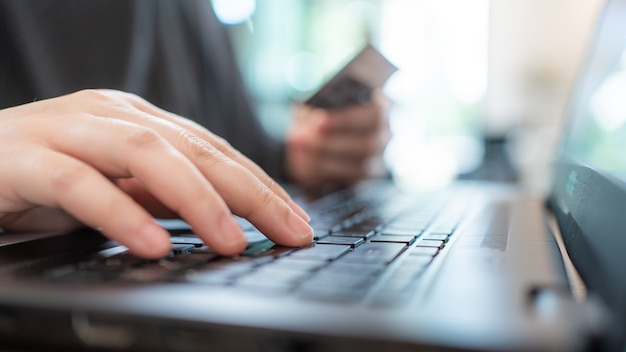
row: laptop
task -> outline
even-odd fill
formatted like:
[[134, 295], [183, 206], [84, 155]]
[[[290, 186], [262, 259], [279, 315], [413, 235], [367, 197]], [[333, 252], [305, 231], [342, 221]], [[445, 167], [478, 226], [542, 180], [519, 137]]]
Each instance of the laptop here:
[[398, 189], [389, 181], [372, 181], [309, 202], [305, 196], [296, 196], [312, 216], [317, 240], [309, 246], [297, 248], [280, 247], [268, 241], [249, 224], [239, 219], [250, 240], [245, 254], [225, 259], [214, 254], [180, 221], [162, 221], [172, 234], [172, 254], [160, 260], [146, 261], [128, 254], [125, 248], [88, 229], [65, 234], [3, 234], [0, 238], [0, 345], [14, 351], [29, 347], [36, 350], [189, 351], [621, 351], [625, 350], [626, 276], [623, 271], [626, 245], [626, 147], [626, 102], [624, 98], [626, 75], [626, 0], [611, 0], [606, 6], [587, 62], [574, 89], [568, 115], [569, 125], [562, 152], [558, 156], [552, 190], [547, 200], [535, 198], [514, 185], [479, 182], [458, 182], [445, 189], [412, 193]]

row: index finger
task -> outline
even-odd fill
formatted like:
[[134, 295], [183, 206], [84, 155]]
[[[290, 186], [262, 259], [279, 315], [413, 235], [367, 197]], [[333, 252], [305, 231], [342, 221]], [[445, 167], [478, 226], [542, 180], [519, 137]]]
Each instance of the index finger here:
[[[308, 244], [312, 237], [312, 230], [306, 222], [308, 217], [304, 218], [293, 208], [298, 209], [285, 191], [246, 158], [227, 145], [224, 141], [205, 130], [192, 124], [199, 132], [205, 134], [207, 138], [202, 138], [169, 119], [186, 121], [172, 114], [161, 113], [169, 118], [159, 118], [156, 114], [159, 110], [139, 98], [131, 98], [137, 100], [144, 108], [155, 113], [149, 113], [130, 105], [119, 108], [102, 105], [97, 108], [99, 114], [114, 114], [119, 119], [140, 126], [146, 127], [156, 132], [186, 157], [213, 187], [234, 213], [248, 219], [264, 233], [278, 243], [291, 246], [297, 246]], [[208, 242], [209, 246], [215, 246], [216, 251], [221, 252], [217, 248], [225, 248], [226, 244], [212, 240], [215, 231], [209, 227], [195, 227], [192, 216], [189, 222], [196, 233]], [[219, 150], [220, 146], [236, 158], [248, 163], [252, 170], [233, 160]], [[159, 188], [150, 189], [150, 185], [146, 184], [152, 193], [159, 195], [162, 201], [176, 196], [159, 193]], [[190, 210], [183, 206], [174, 208], [184, 218], [188, 218], [182, 210]], [[267, 178], [265, 183], [253, 173], [255, 169]], [[192, 202], [189, 206], [195, 208], [199, 205]]]
[[371, 133], [377, 130], [381, 125], [382, 115], [377, 106], [369, 102], [367, 105], [356, 105], [336, 110], [329, 110], [323, 111], [327, 118], [324, 122], [325, 131], [329, 133], [353, 133], [357, 134]]
[[308, 214], [296, 203], [293, 200], [286, 191], [259, 166], [230, 145], [226, 140], [211, 133], [205, 128], [195, 122], [164, 110], [156, 106], [133, 94], [123, 93], [131, 104], [137, 109], [150, 115], [159, 117], [169, 122], [177, 125], [189, 131], [195, 135], [207, 141], [229, 158], [240, 164], [248, 170], [275, 194], [287, 203], [288, 206], [299, 216], [306, 221], [310, 220]]
[[[79, 160], [110, 177], [135, 177], [162, 203], [188, 221], [196, 233], [211, 247], [220, 254], [231, 255], [237, 254], [245, 248], [246, 242], [242, 232], [233, 219], [230, 211], [221, 196], [190, 160], [179, 150], [158, 133], [145, 126], [115, 119], [98, 117], [86, 117], [82, 116], [70, 116], [54, 121], [63, 133], [50, 135], [47, 141], [54, 150]], [[103, 218], [93, 218], [90, 224], [94, 224], [95, 220], [108, 225], [131, 221], [136, 215], [106, 217], [106, 223]], [[137, 236], [132, 232], [122, 232], [117, 226], [107, 232], [110, 237], [119, 239], [122, 244]], [[77, 196], [66, 203], [66, 208], [77, 202]], [[112, 208], [116, 205], [110, 203], [101, 206]], [[95, 131], [92, 133], [84, 133], [86, 128]], [[212, 171], [218, 173], [223, 172], [219, 167]], [[75, 213], [83, 210], [79, 207]], [[139, 220], [132, 220], [133, 225]]]

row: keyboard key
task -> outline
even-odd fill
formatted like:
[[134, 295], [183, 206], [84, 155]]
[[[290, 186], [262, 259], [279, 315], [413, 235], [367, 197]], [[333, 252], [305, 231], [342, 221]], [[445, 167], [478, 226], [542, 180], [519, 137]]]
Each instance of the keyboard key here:
[[312, 218], [310, 222], [310, 226], [315, 229], [322, 229], [327, 230], [337, 224], [337, 220], [336, 219], [332, 219], [321, 217], [317, 214], [312, 214]]
[[386, 221], [383, 219], [379, 217], [370, 217], [368, 218], [360, 221], [354, 224], [353, 226], [364, 228], [372, 228], [372, 229], [384, 224]]
[[318, 244], [329, 244], [344, 245], [348, 245], [354, 248], [355, 247], [364, 243], [364, 239], [359, 237], [351, 237], [333, 236], [329, 236], [325, 238], [317, 241]]
[[191, 244], [178, 244], [174, 243], [173, 245], [172, 243], [172, 247], [170, 255], [175, 255], [183, 253], [187, 253], [193, 251], [196, 247], [195, 245]]
[[389, 235], [382, 234], [374, 236], [369, 240], [372, 242], [384, 242], [403, 243], [407, 245], [408, 245], [412, 244], [415, 240], [416, 236], [401, 236]]
[[313, 228], [314, 232], [313, 238], [314, 240], [318, 240], [326, 237], [330, 235], [330, 230], [327, 228], [322, 228], [324, 229], [318, 228]]
[[257, 258], [257, 260], [271, 260], [275, 258], [279, 258], [287, 255], [297, 250], [297, 248], [283, 246], [277, 245], [270, 241], [266, 241], [257, 244], [247, 249], [243, 254], [243, 256], [253, 258]]
[[388, 266], [382, 264], [362, 263], [351, 263], [343, 261], [337, 261], [330, 264], [326, 269], [330, 272], [344, 273], [348, 274], [363, 275], [376, 276], [382, 273]]
[[375, 263], [380, 264], [389, 263], [395, 259], [399, 253], [403, 251], [406, 247], [404, 244], [398, 243], [376, 243], [370, 242], [358, 247], [354, 251], [342, 258], [343, 261], [351, 263]]
[[173, 244], [189, 244], [193, 245], [197, 247], [201, 247], [204, 245], [202, 240], [200, 238], [192, 236], [172, 236], [169, 241]]
[[387, 230], [391, 232], [396, 231], [402, 232], [403, 231], [411, 232], [420, 233], [426, 229], [427, 224], [419, 223], [411, 223], [400, 221], [395, 221], [395, 220], [384, 227], [384, 230]]
[[414, 230], [387, 228], [383, 228], [380, 232], [381, 234], [389, 236], [411, 236], [415, 237], [420, 235], [422, 232], [422, 230]]
[[375, 235], [377, 233], [374, 231], [350, 230], [339, 230], [341, 231], [331, 233], [331, 236], [348, 237], [353, 237], [362, 238], [366, 239]]
[[255, 229], [253, 225], [245, 219], [237, 216], [233, 216], [233, 218], [244, 231]]
[[433, 247], [437, 248], [442, 249], [445, 245], [444, 241], [436, 240], [427, 240], [419, 239], [415, 244], [416, 247]]
[[310, 272], [315, 271], [329, 264], [327, 260], [317, 260], [313, 259], [295, 258], [285, 257], [276, 260], [268, 264], [263, 266], [264, 269], [269, 268], [278, 270], [301, 271], [299, 272], [305, 271]]
[[189, 232], [191, 229], [190, 225], [185, 222], [185, 221], [178, 219], [156, 219], [157, 222], [165, 229], [169, 231], [184, 231]]
[[438, 254], [439, 250], [441, 250], [437, 247], [413, 247], [413, 248], [409, 250], [409, 256], [425, 256], [431, 258]]
[[291, 271], [285, 270], [278, 270], [274, 268], [267, 268], [263, 267], [249, 274], [244, 276], [237, 280], [236, 285], [257, 286], [267, 286], [284, 288], [293, 287], [299, 282], [310, 276], [309, 272], [295, 270]]
[[332, 232], [342, 232], [354, 234], [362, 234], [366, 235], [372, 231], [375, 231], [377, 228], [377, 226], [362, 225], [358, 224], [353, 224], [353, 225], [340, 229], [342, 230]]
[[431, 258], [424, 256], [409, 256], [404, 259], [399, 265], [394, 268], [393, 275], [394, 277], [398, 277], [411, 278], [416, 277], [423, 273], [431, 262]]
[[339, 257], [349, 251], [352, 247], [345, 245], [319, 244], [314, 244], [298, 250], [292, 253], [289, 257], [292, 258], [318, 259], [331, 261]]
[[178, 270], [179, 269], [185, 270], [206, 265], [217, 258], [219, 257], [215, 254], [199, 253], [193, 252], [181, 254], [176, 256], [159, 260], [160, 265], [174, 269]]
[[208, 247], [206, 246], [201, 246], [203, 247], [196, 248], [193, 252], [193, 253], [198, 254], [210, 255], [217, 256], [217, 254]]
[[432, 233], [439, 233], [452, 234], [456, 226], [456, 224], [438, 224], [434, 226], [430, 229], [431, 234]]
[[308, 286], [319, 287], [326, 286], [350, 289], [364, 288], [370, 286], [375, 281], [375, 277], [368, 275], [351, 274], [331, 272], [321, 272], [309, 279], [304, 284], [304, 286]]
[[198, 275], [204, 275], [208, 276], [213, 275], [239, 276], [248, 273], [258, 266], [256, 262], [245, 257], [236, 257], [232, 258], [221, 258], [206, 265], [199, 267], [195, 270]]
[[172, 276], [174, 271], [170, 268], [169, 268], [156, 262], [145, 266], [128, 270], [121, 274], [121, 280], [123, 281], [145, 283], [166, 281]]
[[254, 228], [243, 231], [246, 238], [249, 247], [262, 243], [269, 241], [265, 235], [255, 228]]
[[245, 257], [234, 257], [232, 258], [221, 258], [206, 265], [198, 267], [192, 270], [188, 271], [185, 277], [187, 281], [210, 284], [224, 285], [232, 283], [236, 278], [243, 276], [253, 271], [259, 264], [253, 259]]
[[390, 225], [391, 226], [400, 229], [404, 228], [405, 229], [418, 229], [423, 230], [429, 225], [432, 220], [432, 216], [422, 217], [424, 218], [411, 216], [412, 217], [402, 217], [394, 219]]
[[442, 232], [430, 230], [428, 233], [434, 235], [445, 235], [449, 237], [454, 233], [452, 231]]
[[422, 240], [429, 240], [442, 241], [445, 243], [448, 241], [449, 237], [448, 235], [444, 234], [439, 234], [429, 233], [431, 234], [427, 234], [421, 237]]

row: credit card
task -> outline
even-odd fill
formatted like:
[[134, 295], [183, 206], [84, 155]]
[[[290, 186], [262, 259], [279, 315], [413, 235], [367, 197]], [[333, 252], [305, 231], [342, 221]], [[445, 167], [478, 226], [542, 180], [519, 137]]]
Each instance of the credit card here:
[[368, 43], [343, 67], [317, 91], [303, 103], [313, 106], [330, 109], [356, 104], [363, 104], [368, 102], [371, 98], [372, 92], [376, 89], [382, 88], [384, 84], [397, 68], [372, 45]]

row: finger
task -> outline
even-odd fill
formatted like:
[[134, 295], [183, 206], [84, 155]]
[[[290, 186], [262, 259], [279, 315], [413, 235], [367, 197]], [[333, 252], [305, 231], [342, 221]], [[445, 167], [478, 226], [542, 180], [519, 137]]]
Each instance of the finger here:
[[86, 225], [99, 229], [110, 238], [128, 247], [130, 251], [140, 256], [152, 258], [162, 257], [170, 250], [169, 235], [156, 224], [150, 215], [116, 187], [100, 173], [87, 165], [66, 155], [49, 151], [29, 153], [29, 160], [16, 165], [16, 179], [12, 180], [19, 195], [28, 202], [51, 207], [60, 207]]
[[211, 133], [200, 125], [192, 121], [166, 111], [157, 107], [141, 98], [134, 95], [125, 96], [134, 107], [152, 116], [157, 116], [169, 122], [181, 127], [214, 146], [222, 153], [229, 158], [245, 167], [274, 193], [286, 202], [292, 209], [297, 214], [306, 221], [311, 220], [307, 213], [296, 203], [292, 199], [284, 189], [279, 185], [256, 164], [231, 146], [223, 139]]
[[[225, 155], [231, 159], [242, 165], [250, 171], [274, 193], [284, 200], [294, 212], [307, 222], [311, 219], [302, 208], [294, 202], [284, 189], [281, 187], [256, 164], [230, 146], [222, 139], [214, 135], [201, 126], [194, 122], [163, 110], [153, 105], [141, 98], [135, 95], [121, 92], [104, 90], [95, 92], [96, 94], [111, 95], [124, 98], [132, 107], [147, 114], [147, 116], [157, 117], [181, 127], [182, 127], [198, 137], [207, 141]], [[137, 117], [135, 111], [126, 110], [126, 115], [131, 116], [133, 120]], [[153, 125], [162, 125], [161, 121], [152, 120]], [[122, 110], [129, 107], [121, 106]], [[106, 104], [105, 109], [111, 108]], [[163, 131], [161, 127], [159, 130]]]
[[[161, 125], [154, 128], [160, 129], [162, 134], [174, 140], [179, 140], [179, 149], [193, 162], [220, 194], [234, 213], [247, 219], [272, 240], [280, 244], [291, 246], [301, 246], [310, 243], [312, 235], [312, 230], [305, 220], [281, 197], [257, 177], [252, 171], [229, 158], [205, 140], [179, 128]], [[277, 185], [270, 178], [271, 184]], [[223, 170], [216, 173], [215, 170]]]
[[321, 123], [323, 132], [328, 134], [339, 133], [365, 134], [372, 133], [380, 128], [382, 124], [382, 115], [375, 105], [370, 103], [366, 105], [355, 105], [343, 108], [330, 110], [324, 110], [318, 113], [322, 114], [323, 118]]
[[175, 218], [180, 216], [167, 207], [151, 193], [149, 191], [144, 185], [135, 178], [122, 178], [120, 179], [113, 179], [114, 184], [141, 206], [145, 209], [153, 216], [157, 218]]
[[369, 175], [370, 158], [358, 158], [340, 157], [334, 154], [329, 154], [321, 153], [316, 150], [295, 146], [287, 149], [287, 154], [290, 161], [288, 170], [289, 174], [301, 184], [307, 187], [315, 187], [327, 183], [335, 183], [341, 185], [349, 185], [363, 179]]
[[[116, 116], [137, 125], [147, 126], [172, 144], [200, 174], [205, 181], [214, 187], [213, 193], [222, 198], [235, 214], [245, 217], [271, 239], [278, 243], [291, 246], [298, 246], [310, 243], [312, 236], [312, 228], [293, 209], [288, 203], [248, 169], [226, 156], [210, 143], [176, 124], [138, 110], [123, 109], [115, 110]], [[216, 231], [214, 226], [194, 226], [198, 220], [194, 223], [193, 219], [197, 219], [203, 210], [205, 214], [211, 209], [202, 209], [194, 202], [199, 196], [204, 198], [197, 201], [202, 204], [208, 199], [202, 192], [194, 191], [184, 197], [187, 204], [180, 204], [179, 199], [167, 199], [185, 194], [177, 189], [170, 189], [172, 195], [156, 193], [164, 187], [152, 188], [139, 174], [132, 174], [138, 179], [167, 206], [187, 220], [197, 234], [205, 240], [210, 247], [223, 254], [234, 254], [235, 236], [244, 240], [237, 248], [239, 252], [245, 247], [245, 240], [239, 228], [239, 234], [232, 234], [230, 239], [226, 231]], [[182, 174], [179, 170], [185, 169], [171, 163], [171, 172], [180, 178]], [[151, 155], [137, 157], [138, 162], [150, 161]], [[188, 181], [180, 180], [174, 184], [194, 185]], [[216, 205], [224, 204], [216, 199], [212, 202]], [[158, 165], [159, 160], [152, 160], [152, 165]], [[156, 153], [157, 157], [164, 153]], [[277, 187], [284, 192], [280, 187], [273, 183]], [[229, 217], [230, 222], [235, 222]]]
[[325, 115], [324, 127], [327, 133], [343, 133], [366, 134], [374, 131], [388, 128], [388, 118], [391, 102], [377, 89], [372, 96], [372, 100], [365, 104], [356, 104], [337, 109], [322, 110]]
[[320, 136], [310, 141], [309, 149], [314, 150], [321, 154], [324, 154], [341, 158], [364, 159], [373, 156], [382, 155], [386, 144], [386, 140], [377, 134], [362, 135], [344, 134], [336, 135]]
[[[232, 218], [231, 213], [222, 198], [192, 162], [160, 135], [146, 127], [115, 119], [92, 117], [67, 118], [60, 127], [58, 119], [53, 127], [63, 129], [63, 136], [54, 135], [49, 138], [53, 148], [61, 152], [72, 156], [94, 167], [108, 176], [115, 177], [135, 177], [157, 199], [188, 222], [194, 231], [216, 252], [226, 255], [231, 255], [241, 252], [246, 247], [246, 240], [240, 228]], [[216, 168], [213, 173], [221, 173], [222, 169]], [[85, 134], [85, 128], [93, 131]]]
[[255, 177], [259, 180], [273, 193], [279, 197], [301, 218], [306, 222], [310, 221], [310, 217], [289, 195], [277, 182], [263, 171], [262, 168], [242, 154], [222, 138], [208, 133], [204, 129], [197, 125], [194, 127], [195, 123], [186, 120], [185, 122], [189, 122], [189, 128], [200, 134], [201, 138], [208, 141], [227, 157], [232, 160], [241, 165]]

